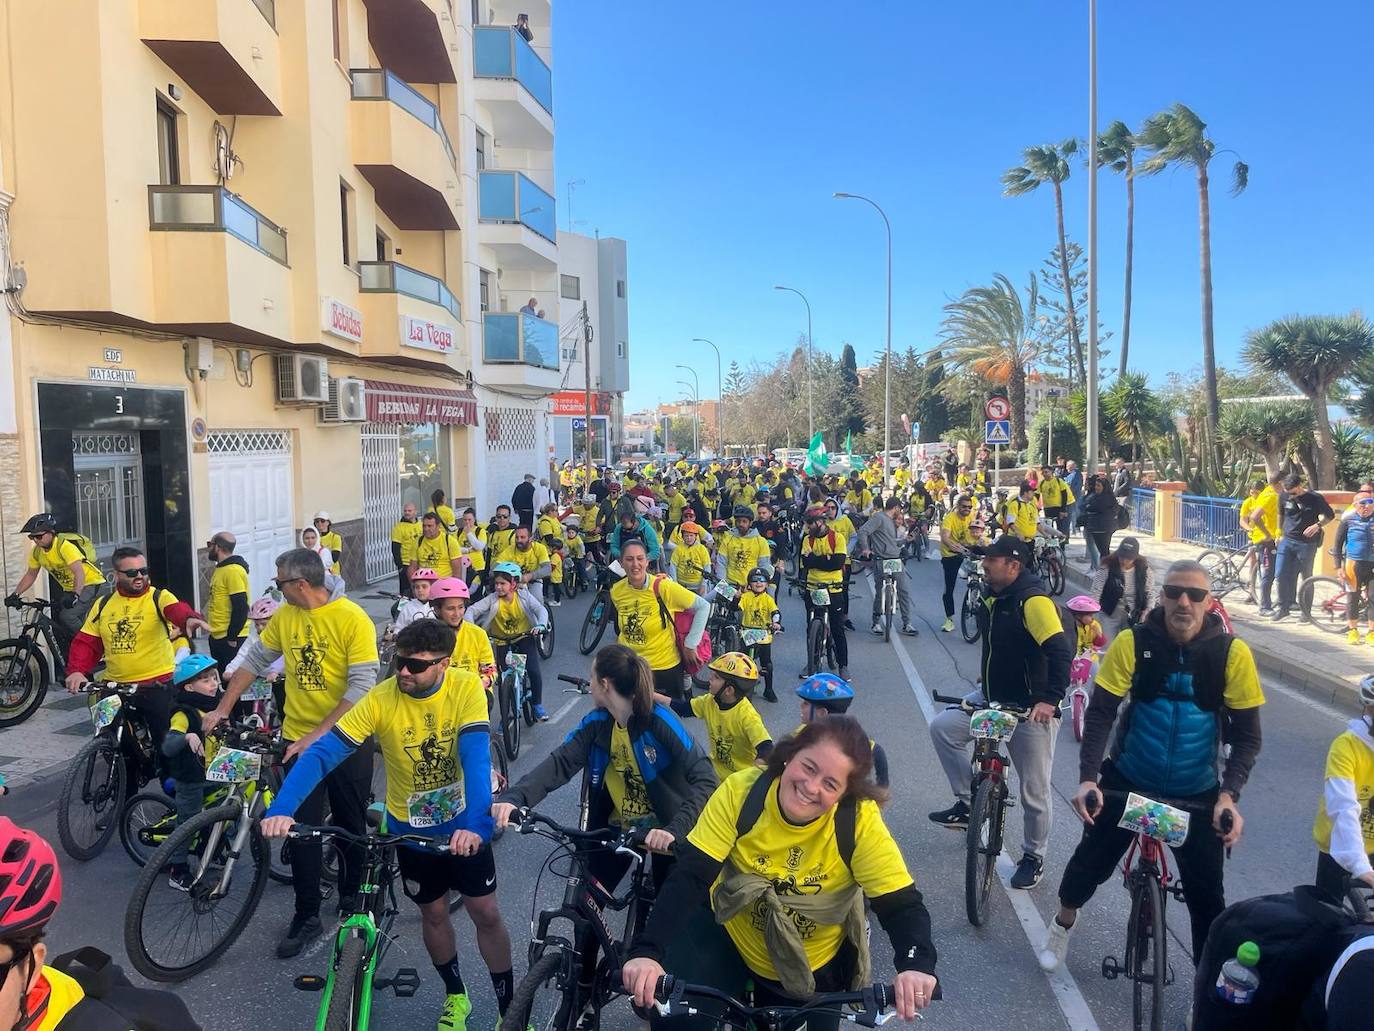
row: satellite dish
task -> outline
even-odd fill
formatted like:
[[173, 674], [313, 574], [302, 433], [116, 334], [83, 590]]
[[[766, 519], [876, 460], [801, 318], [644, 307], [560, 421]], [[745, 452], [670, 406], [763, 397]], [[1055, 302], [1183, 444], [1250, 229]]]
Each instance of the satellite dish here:
[[214, 154], [213, 159], [217, 184], [224, 185], [230, 180], [236, 168], [243, 168], [243, 162], [234, 152], [232, 146], [233, 132], [216, 119], [213, 126], [214, 138]]

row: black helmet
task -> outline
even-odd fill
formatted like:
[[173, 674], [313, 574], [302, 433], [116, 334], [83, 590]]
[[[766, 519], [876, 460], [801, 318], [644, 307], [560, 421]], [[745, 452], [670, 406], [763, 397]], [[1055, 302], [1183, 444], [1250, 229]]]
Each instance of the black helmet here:
[[752, 584], [758, 582], [766, 583], [770, 582], [771, 578], [768, 572], [759, 567], [755, 567], [748, 572], [747, 579], [747, 583]]
[[30, 517], [24, 524], [19, 532], [23, 534], [40, 534], [46, 532], [56, 533], [58, 529], [56, 518], [50, 513], [43, 512]]
[[751, 520], [754, 518], [754, 511], [746, 505], [741, 504], [734, 506], [731, 517], [737, 519], [742, 518], [747, 518]]

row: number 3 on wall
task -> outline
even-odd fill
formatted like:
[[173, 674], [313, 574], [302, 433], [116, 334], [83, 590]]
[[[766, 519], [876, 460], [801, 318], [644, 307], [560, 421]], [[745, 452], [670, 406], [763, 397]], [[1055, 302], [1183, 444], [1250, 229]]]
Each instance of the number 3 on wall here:
[[124, 414], [124, 397], [121, 393], [114, 396], [115, 404], [115, 414]]

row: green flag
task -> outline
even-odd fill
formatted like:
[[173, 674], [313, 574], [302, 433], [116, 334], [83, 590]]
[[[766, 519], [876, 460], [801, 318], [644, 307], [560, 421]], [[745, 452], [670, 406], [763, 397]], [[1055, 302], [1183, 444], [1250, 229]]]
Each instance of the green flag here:
[[846, 455], [852, 458], [852, 431], [847, 431], [846, 436], [845, 445]]
[[815, 476], [825, 474], [829, 464], [829, 457], [821, 432], [816, 432], [811, 440], [804, 465], [804, 472], [809, 476]]

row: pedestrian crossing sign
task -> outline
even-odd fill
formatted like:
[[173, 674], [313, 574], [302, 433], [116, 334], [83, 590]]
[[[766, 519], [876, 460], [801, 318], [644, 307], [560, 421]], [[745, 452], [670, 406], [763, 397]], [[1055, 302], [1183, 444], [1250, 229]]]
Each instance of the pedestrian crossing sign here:
[[987, 445], [998, 445], [1009, 446], [1011, 442], [1010, 437], [1010, 420], [985, 420], [985, 440]]

